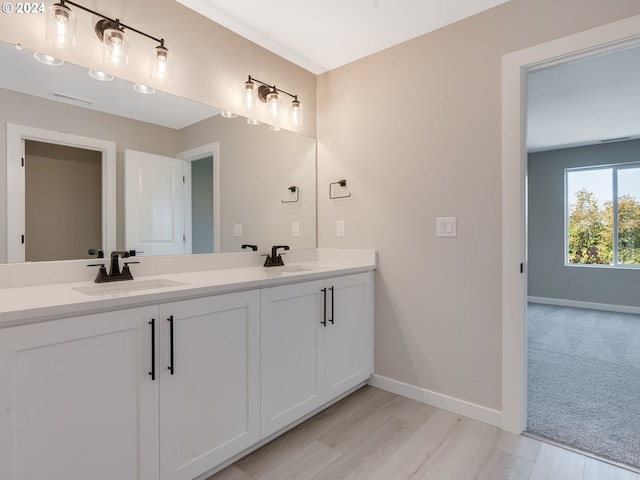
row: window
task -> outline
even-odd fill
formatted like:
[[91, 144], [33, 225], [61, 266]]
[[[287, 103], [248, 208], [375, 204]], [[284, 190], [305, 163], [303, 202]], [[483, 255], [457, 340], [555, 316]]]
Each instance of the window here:
[[569, 169], [565, 170], [566, 216], [566, 259], [568, 265], [582, 264], [624, 266], [640, 266], [640, 163], [593, 168]]

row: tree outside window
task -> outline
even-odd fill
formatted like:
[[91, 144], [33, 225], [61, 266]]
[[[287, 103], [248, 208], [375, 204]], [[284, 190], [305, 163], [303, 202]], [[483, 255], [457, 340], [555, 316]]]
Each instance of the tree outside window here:
[[601, 168], [566, 170], [567, 199], [567, 264], [613, 265], [640, 265], [640, 166], [634, 164], [629, 165]]

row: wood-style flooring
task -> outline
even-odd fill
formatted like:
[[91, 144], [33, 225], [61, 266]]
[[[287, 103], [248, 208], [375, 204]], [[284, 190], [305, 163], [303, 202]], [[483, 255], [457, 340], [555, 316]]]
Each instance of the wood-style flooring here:
[[399, 479], [463, 480], [640, 480], [639, 474], [531, 438], [504, 432], [498, 428], [476, 421], [369, 386], [366, 386], [211, 477], [207, 480], [394, 480]]

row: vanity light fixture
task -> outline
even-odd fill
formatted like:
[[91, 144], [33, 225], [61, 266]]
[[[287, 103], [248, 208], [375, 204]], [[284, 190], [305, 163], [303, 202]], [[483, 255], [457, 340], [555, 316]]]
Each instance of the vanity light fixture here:
[[225, 118], [229, 118], [229, 119], [238, 117], [238, 114], [235, 113], [227, 110], [221, 110], [220, 115]]
[[62, 0], [46, 8], [46, 26], [45, 39], [51, 45], [61, 49], [75, 49], [76, 17], [72, 10], [67, 6], [70, 5], [101, 18], [95, 25], [94, 30], [98, 38], [103, 44], [103, 62], [113, 67], [124, 68], [128, 63], [128, 55], [129, 37], [126, 31], [131, 31], [155, 41], [159, 44], [151, 52], [150, 78], [159, 82], [170, 82], [172, 77], [172, 55], [164, 44], [164, 39], [159, 39], [123, 23], [118, 19], [113, 19], [70, 0]]
[[282, 94], [289, 96], [293, 99], [289, 109], [289, 122], [291, 126], [298, 127], [302, 125], [302, 105], [295, 94], [292, 94], [279, 88], [274, 85], [270, 85], [255, 78], [249, 75], [247, 83], [245, 81], [242, 91], [242, 103], [245, 110], [249, 113], [253, 112], [257, 105], [257, 100], [259, 100], [267, 105], [268, 115], [271, 119], [278, 120], [282, 115], [281, 100]]

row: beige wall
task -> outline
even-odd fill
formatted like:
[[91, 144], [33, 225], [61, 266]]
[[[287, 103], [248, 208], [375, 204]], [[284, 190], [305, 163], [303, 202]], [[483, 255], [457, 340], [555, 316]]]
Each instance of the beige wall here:
[[[501, 6], [320, 76], [318, 80], [318, 191], [324, 191], [332, 181], [346, 178], [353, 196], [345, 200], [330, 200], [319, 194], [318, 209], [319, 247], [373, 248], [379, 250], [379, 269], [376, 275], [375, 373], [441, 394], [495, 409], [501, 410], [501, 79], [501, 55], [639, 13], [640, 3], [635, 0], [514, 0]], [[435, 238], [435, 216], [457, 216], [458, 236], [452, 239]], [[335, 220], [346, 220], [346, 237], [335, 237]]]

